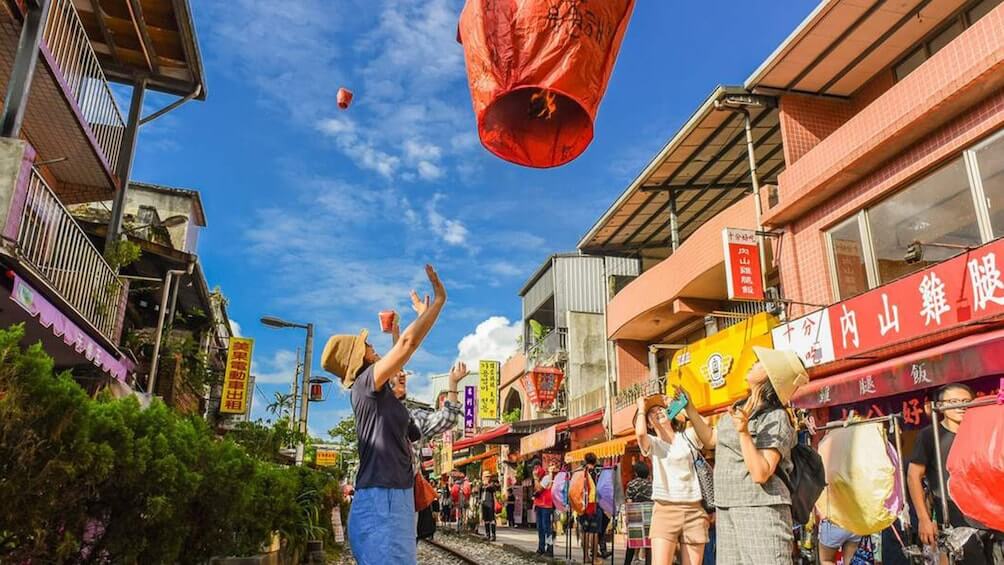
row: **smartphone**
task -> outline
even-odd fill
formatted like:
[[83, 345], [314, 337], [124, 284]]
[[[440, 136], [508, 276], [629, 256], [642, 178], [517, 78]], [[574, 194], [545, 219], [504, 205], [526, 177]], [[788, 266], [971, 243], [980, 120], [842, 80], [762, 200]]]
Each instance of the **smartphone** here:
[[675, 390], [666, 412], [669, 419], [672, 420], [676, 418], [682, 410], [683, 411], [686, 407], [688, 402], [686, 396], [682, 394], [677, 394]]

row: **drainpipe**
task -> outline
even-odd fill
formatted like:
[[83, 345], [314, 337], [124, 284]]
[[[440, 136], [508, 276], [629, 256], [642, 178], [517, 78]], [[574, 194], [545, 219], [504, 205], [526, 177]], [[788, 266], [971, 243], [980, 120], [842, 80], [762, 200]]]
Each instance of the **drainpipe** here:
[[159, 362], [159, 357], [166, 314], [168, 299], [171, 293], [174, 276], [190, 275], [194, 267], [194, 263], [189, 263], [187, 270], [169, 270], [165, 277], [162, 292], [157, 328], [156, 328], [154, 348], [148, 382], [148, 394], [153, 396], [155, 392], [155, 387]]
[[124, 212], [125, 199], [135, 155], [139, 127], [172, 111], [198, 96], [201, 92], [201, 86], [197, 86], [193, 92], [144, 118], [140, 116], [146, 91], [148, 77], [142, 76], [135, 79], [130, 107], [129, 115], [121, 146], [116, 174], [121, 185], [114, 198], [105, 245], [106, 254], [110, 251], [115, 241], [120, 237]]
[[0, 136], [11, 138], [19, 137], [39, 53], [39, 46], [44, 30], [44, 23], [47, 19], [51, 0], [29, 0], [26, 4], [26, 12], [4, 101], [2, 119], [0, 119]]
[[765, 244], [762, 234], [763, 230], [762, 219], [763, 214], [755, 150], [750, 113], [747, 107], [766, 107], [774, 102], [771, 98], [748, 94], [740, 95], [726, 95], [721, 99], [715, 101], [714, 106], [716, 110], [728, 111], [742, 113], [744, 118], [746, 141], [751, 181], [755, 202], [755, 216], [758, 241], [758, 252], [761, 269], [762, 288], [766, 289], [766, 259]]
[[603, 267], [602, 271], [603, 275], [603, 314], [602, 321], [604, 344], [605, 376], [605, 392], [606, 400], [605, 404], [604, 421], [605, 435], [607, 440], [612, 439], [613, 393], [614, 382], [611, 377], [611, 373], [610, 348], [611, 344], [607, 334], [608, 330], [607, 321], [607, 305], [610, 298], [609, 285], [607, 270], [606, 259], [602, 256], [598, 258], [602, 261]]

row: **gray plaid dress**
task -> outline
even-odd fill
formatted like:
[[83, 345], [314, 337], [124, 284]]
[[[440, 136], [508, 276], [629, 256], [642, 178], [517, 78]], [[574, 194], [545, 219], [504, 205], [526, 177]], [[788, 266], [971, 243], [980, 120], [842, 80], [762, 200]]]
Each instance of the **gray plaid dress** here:
[[[732, 565], [792, 565], [793, 538], [789, 491], [775, 473], [764, 485], [757, 485], [751, 478], [743, 457], [738, 433], [730, 415], [724, 414], [718, 422], [714, 478], [716, 504], [717, 562]], [[757, 449], [776, 449], [782, 456], [779, 465], [784, 472], [792, 472], [790, 453], [796, 442], [796, 435], [785, 410], [780, 409], [758, 415], [750, 421], [749, 428]]]

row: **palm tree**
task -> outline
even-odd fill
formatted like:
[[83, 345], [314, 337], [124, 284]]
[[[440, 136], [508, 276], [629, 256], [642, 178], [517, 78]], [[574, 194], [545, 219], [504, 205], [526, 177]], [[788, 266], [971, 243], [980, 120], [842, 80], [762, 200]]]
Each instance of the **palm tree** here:
[[293, 395], [279, 392], [274, 392], [274, 401], [267, 405], [266, 410], [270, 413], [280, 418], [288, 415], [292, 410]]

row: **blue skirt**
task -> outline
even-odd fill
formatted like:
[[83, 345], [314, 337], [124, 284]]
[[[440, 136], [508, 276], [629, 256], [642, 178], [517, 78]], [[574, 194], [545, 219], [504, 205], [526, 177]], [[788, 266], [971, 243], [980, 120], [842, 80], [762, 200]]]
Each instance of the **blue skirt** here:
[[388, 565], [392, 564], [411, 565], [417, 563], [416, 520], [413, 489], [364, 488], [357, 490], [351, 504], [348, 521], [349, 541], [353, 555], [359, 565]]

